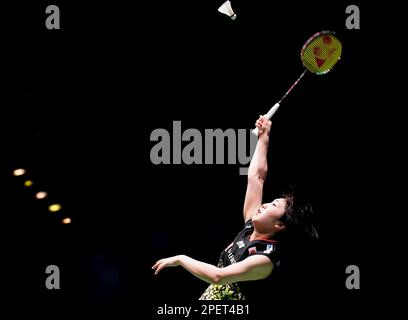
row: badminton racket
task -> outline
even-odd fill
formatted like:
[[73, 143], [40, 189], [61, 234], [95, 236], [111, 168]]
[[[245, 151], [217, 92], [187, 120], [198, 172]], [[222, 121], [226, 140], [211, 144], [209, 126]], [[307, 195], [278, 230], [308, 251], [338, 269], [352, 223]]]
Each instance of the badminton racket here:
[[[315, 34], [306, 41], [301, 50], [301, 58], [304, 68], [304, 70], [297, 80], [292, 85], [279, 101], [272, 106], [265, 116], [269, 121], [281, 105], [282, 102], [292, 90], [300, 81], [306, 73], [308, 71], [317, 75], [327, 74], [335, 65], [341, 57], [342, 49], [342, 45], [333, 31], [322, 31]], [[256, 128], [251, 132], [257, 136], [260, 131]]]

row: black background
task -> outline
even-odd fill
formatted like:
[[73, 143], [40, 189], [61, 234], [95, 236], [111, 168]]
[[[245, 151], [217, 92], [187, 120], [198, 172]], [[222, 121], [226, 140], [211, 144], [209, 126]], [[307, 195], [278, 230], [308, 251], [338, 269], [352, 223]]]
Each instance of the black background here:
[[[347, 2], [335, 4], [324, 2], [233, 1], [238, 17], [235, 22], [216, 11], [222, 1], [184, 1], [154, 1], [132, 5], [122, 2], [101, 3], [94, 1], [86, 4], [56, 1], [61, 11], [61, 30], [47, 30], [45, 8], [52, 3], [20, 4], [3, 10], [5, 86], [1, 100], [1, 204], [5, 265], [11, 300], [42, 307], [70, 303], [72, 310], [88, 305], [99, 311], [111, 305], [129, 306], [136, 312], [150, 312], [163, 303], [187, 304], [195, 301], [207, 285], [179, 268], [165, 270], [155, 278], [150, 268], [158, 258], [183, 253], [215, 265], [222, 249], [229, 244], [241, 227], [246, 178], [239, 175], [239, 165], [153, 165], [150, 160], [150, 132], [159, 127], [171, 132], [173, 121], [180, 120], [183, 129], [252, 128], [255, 120], [279, 99], [303, 70], [299, 53], [304, 42], [314, 33], [323, 30], [334, 30], [343, 43], [343, 57], [333, 71], [324, 76], [306, 75], [284, 102], [273, 120], [265, 201], [270, 201], [282, 185], [293, 183], [301, 187], [312, 201], [317, 215], [321, 239], [318, 247], [305, 252], [265, 296], [272, 301], [271, 305], [259, 304], [258, 313], [289, 304], [307, 306], [308, 315], [327, 315], [325, 307], [345, 313], [363, 311], [368, 294], [379, 288], [378, 272], [371, 267], [385, 244], [377, 240], [376, 223], [381, 213], [373, 199], [379, 199], [382, 187], [378, 145], [381, 141], [374, 115], [381, 110], [381, 98], [372, 96], [378, 87], [372, 68], [373, 31], [376, 27], [375, 7], [357, 3], [361, 12], [361, 30], [348, 30], [345, 25]], [[52, 200], [63, 202], [63, 211], [55, 216], [47, 212], [46, 204], [33, 200], [34, 191], [46, 188]], [[57, 264], [61, 272], [61, 291], [49, 291], [44, 286], [46, 265]], [[345, 288], [345, 268], [353, 263], [361, 269], [361, 290], [350, 291]], [[26, 167], [35, 183], [31, 190], [22, 188], [22, 179], [11, 176], [12, 169]], [[59, 223], [66, 214], [74, 222], [67, 226]]]

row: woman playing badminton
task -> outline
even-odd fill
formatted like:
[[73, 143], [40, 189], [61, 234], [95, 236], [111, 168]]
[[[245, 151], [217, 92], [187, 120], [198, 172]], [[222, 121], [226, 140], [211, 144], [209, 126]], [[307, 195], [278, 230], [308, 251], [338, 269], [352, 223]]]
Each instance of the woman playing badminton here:
[[179, 255], [158, 260], [153, 266], [156, 276], [163, 268], [181, 266], [198, 278], [210, 284], [199, 300], [242, 300], [251, 299], [250, 293], [254, 286], [269, 279], [274, 268], [279, 264], [280, 254], [280, 240], [282, 235], [292, 234], [290, 231], [307, 233], [310, 237], [317, 237], [316, 231], [308, 221], [311, 211], [309, 206], [300, 207], [294, 194], [290, 193], [267, 203], [262, 203], [264, 181], [267, 175], [267, 153], [272, 122], [263, 115], [256, 122], [256, 127], [259, 131], [257, 145], [249, 167], [247, 187], [243, 212], [245, 224], [232, 243], [222, 252], [217, 266], [196, 260], [185, 255]]

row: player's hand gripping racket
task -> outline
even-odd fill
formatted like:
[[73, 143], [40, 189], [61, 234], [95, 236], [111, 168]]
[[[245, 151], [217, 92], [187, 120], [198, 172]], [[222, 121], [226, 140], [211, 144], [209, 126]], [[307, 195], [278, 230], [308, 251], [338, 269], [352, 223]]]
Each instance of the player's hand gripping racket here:
[[[319, 75], [328, 73], [334, 66], [341, 57], [342, 49], [342, 44], [336, 37], [334, 32], [328, 31], [323, 31], [315, 34], [306, 41], [301, 51], [301, 59], [305, 69], [296, 81], [292, 85], [282, 98], [271, 108], [265, 116], [267, 119], [271, 119], [272, 117], [278, 109], [281, 103], [291, 91], [298, 83], [302, 79], [308, 69], [312, 73]], [[258, 128], [256, 128], [252, 131], [257, 137], [259, 132]]]

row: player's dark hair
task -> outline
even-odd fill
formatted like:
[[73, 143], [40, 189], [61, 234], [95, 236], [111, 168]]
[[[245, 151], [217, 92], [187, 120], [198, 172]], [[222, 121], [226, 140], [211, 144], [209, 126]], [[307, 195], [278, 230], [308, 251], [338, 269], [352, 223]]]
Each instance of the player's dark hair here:
[[286, 233], [290, 238], [294, 237], [298, 239], [318, 239], [318, 234], [313, 224], [314, 216], [312, 205], [308, 202], [303, 201], [296, 192], [294, 187], [290, 186], [283, 194], [283, 196], [286, 200], [286, 206], [284, 215], [279, 219], [286, 225]]

